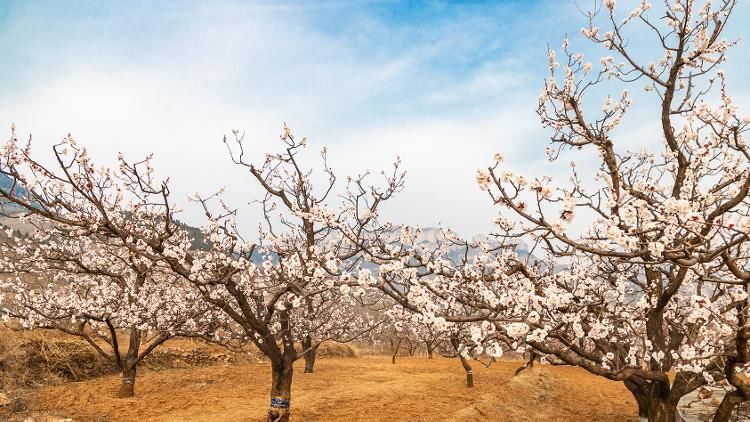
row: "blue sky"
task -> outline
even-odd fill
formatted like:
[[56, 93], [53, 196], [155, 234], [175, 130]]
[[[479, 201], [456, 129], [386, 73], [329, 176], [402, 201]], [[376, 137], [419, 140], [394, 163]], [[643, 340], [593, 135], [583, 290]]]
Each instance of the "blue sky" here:
[[[135, 158], [154, 151], [158, 173], [171, 178], [178, 200], [195, 191], [209, 192], [226, 185], [229, 202], [243, 207], [255, 193], [244, 173], [231, 166], [220, 139], [234, 128], [244, 130], [257, 158], [278, 146], [278, 131], [285, 120], [297, 135], [309, 137], [313, 152], [325, 144], [331, 152], [332, 165], [343, 175], [387, 167], [394, 156], [400, 155], [409, 174], [407, 191], [390, 206], [387, 215], [398, 222], [451, 225], [466, 235], [488, 230], [496, 211], [474, 183], [475, 169], [485, 166], [497, 150], [507, 153], [511, 167], [554, 173], [542, 159], [547, 133], [540, 129], [535, 112], [537, 96], [546, 72], [546, 45], [558, 46], [566, 33], [596, 62], [599, 56], [576, 35], [584, 22], [577, 7], [586, 8], [594, 1], [516, 1], [488, 2], [354, 2], [334, 1], [312, 2], [0, 2], [0, 122], [8, 127], [14, 121], [21, 135], [32, 133], [39, 152], [69, 132], [90, 148], [97, 162], [110, 163], [117, 150]], [[743, 41], [731, 54], [730, 83], [742, 106], [750, 88], [743, 66], [750, 64], [747, 47]], [[741, 0], [729, 36], [741, 37], [741, 25], [750, 15], [749, 3]], [[635, 138], [648, 116], [637, 112], [622, 137]], [[248, 208], [241, 218], [255, 222], [255, 214]], [[623, 12], [635, 1], [619, 0]], [[187, 210], [188, 220], [199, 214]]]

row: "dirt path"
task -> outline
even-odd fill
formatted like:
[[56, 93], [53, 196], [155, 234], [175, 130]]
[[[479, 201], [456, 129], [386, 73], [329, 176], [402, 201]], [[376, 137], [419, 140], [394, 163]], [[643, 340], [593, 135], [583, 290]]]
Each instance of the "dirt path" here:
[[[475, 364], [475, 389], [466, 389], [459, 361], [446, 359], [402, 358], [393, 366], [387, 358], [320, 359], [313, 374], [304, 374], [301, 367], [295, 369], [293, 393], [293, 421], [443, 421], [447, 420], [518, 421], [637, 421], [634, 401], [622, 384], [601, 379], [574, 368], [545, 366], [510, 379], [519, 362], [498, 362], [488, 369]], [[271, 370], [265, 363], [185, 370], [169, 370], [142, 374], [137, 386], [137, 398], [129, 400], [110, 399], [118, 384], [118, 378], [110, 377], [44, 389], [28, 400], [32, 413], [71, 417], [76, 421], [263, 421], [268, 401], [267, 392]]]

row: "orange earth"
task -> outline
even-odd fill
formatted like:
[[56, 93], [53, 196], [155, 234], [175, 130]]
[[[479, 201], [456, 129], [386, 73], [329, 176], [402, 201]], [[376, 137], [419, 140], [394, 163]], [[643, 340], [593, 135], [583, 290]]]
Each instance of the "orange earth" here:
[[[638, 420], [635, 401], [622, 384], [593, 376], [580, 369], [569, 367], [536, 366], [513, 379], [512, 374], [521, 362], [500, 360], [488, 368], [474, 362], [475, 389], [466, 389], [462, 367], [457, 359], [400, 358], [395, 365], [386, 357], [318, 359], [315, 374], [303, 374], [302, 361], [294, 370], [292, 421], [634, 421]], [[40, 421], [69, 417], [76, 421], [175, 421], [263, 421], [269, 400], [270, 369], [266, 363], [143, 372], [136, 386], [136, 399], [113, 399], [119, 380], [114, 376], [42, 389], [27, 398], [28, 413]]]

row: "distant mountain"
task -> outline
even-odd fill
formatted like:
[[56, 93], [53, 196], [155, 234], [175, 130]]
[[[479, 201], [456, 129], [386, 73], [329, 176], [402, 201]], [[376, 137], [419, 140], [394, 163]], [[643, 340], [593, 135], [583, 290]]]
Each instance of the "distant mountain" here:
[[[0, 173], [0, 190], [6, 192], [10, 192], [12, 188], [14, 196], [25, 196], [29, 194], [29, 191], [21, 185], [15, 182], [13, 178], [5, 174]], [[17, 214], [23, 211], [23, 208], [3, 198], [4, 199], [0, 199], [0, 214], [11, 215]]]
[[[206, 250], [210, 248], [211, 243], [198, 227], [191, 226], [176, 219], [179, 228], [186, 231], [192, 242], [192, 247], [197, 250]], [[441, 229], [433, 227], [421, 228], [421, 233], [415, 246], [424, 246], [428, 249], [436, 249], [442, 237]], [[10, 176], [0, 173], [0, 190], [7, 192], [12, 188], [16, 196], [25, 196], [29, 194], [28, 190], [20, 184], [14, 184], [14, 180]], [[23, 208], [6, 200], [0, 200], [0, 214], [10, 216], [22, 212]], [[448, 249], [447, 257], [457, 263], [463, 259], [466, 252], [461, 246], [455, 246]], [[523, 259], [530, 257], [530, 261], [537, 262], [537, 258], [529, 254], [528, 248], [524, 243], [520, 243], [516, 250], [519, 257]], [[491, 245], [497, 242], [493, 239], [485, 235], [477, 235], [471, 240], [476, 241], [483, 241]], [[392, 230], [389, 240], [397, 242], [401, 233], [401, 229], [397, 227]], [[263, 256], [256, 250], [251, 258], [258, 263], [262, 262]], [[468, 252], [469, 261], [482, 252], [471, 248]], [[12, 226], [16, 230], [23, 231], [24, 227], [19, 227], [17, 222], [13, 224], [9, 221], [2, 221], [8, 226]], [[271, 260], [276, 260], [271, 253]]]
[[[415, 246], [424, 246], [428, 249], [435, 249], [443, 236], [440, 228], [431, 227], [421, 228], [421, 233]], [[463, 260], [466, 256], [470, 262], [475, 256], [482, 254], [481, 250], [474, 248], [470, 248], [467, 253], [464, 247], [459, 246], [448, 247], [447, 257], [456, 262]], [[489, 236], [483, 235], [476, 235], [469, 241], [476, 242], [483, 242], [487, 244], [491, 247], [498, 244], [497, 240]], [[524, 259], [530, 256], [527, 245], [521, 241], [516, 248], [516, 252], [520, 258]], [[532, 255], [531, 258], [532, 261], [538, 261], [538, 259]], [[398, 232], [393, 234], [400, 236], [400, 228]]]
[[[440, 228], [432, 227], [421, 228], [421, 233], [417, 238], [414, 247], [424, 246], [428, 250], [434, 250], [438, 249], [439, 242], [443, 241], [443, 235]], [[469, 248], [468, 252], [464, 247], [458, 246], [447, 247], [447, 251], [444, 256], [455, 264], [460, 264], [465, 257], [471, 264], [475, 257], [483, 253], [479, 248]], [[528, 259], [528, 262], [533, 264], [541, 261], [537, 257], [529, 253], [526, 243], [520, 242], [516, 249], [516, 253], [520, 260], [524, 260]], [[476, 242], [483, 241], [491, 246], [498, 244], [496, 240], [489, 236], [485, 235], [476, 235], [470, 240]], [[390, 238], [385, 240], [393, 242], [400, 243], [401, 227], [394, 227], [390, 234]], [[370, 270], [376, 275], [379, 266], [373, 264], [365, 263], [361, 266]]]
[[182, 222], [176, 219], [175, 222], [181, 230], [187, 232], [188, 236], [191, 240], [191, 245], [193, 249], [202, 250], [208, 250], [210, 247], [210, 241], [208, 241], [205, 235], [201, 232], [200, 228], [194, 227]]
[[[0, 188], [4, 191], [8, 191], [14, 187], [14, 179], [6, 174], [0, 173]], [[15, 189], [16, 192], [21, 195], [25, 195], [29, 193], [24, 187], [19, 184], [16, 184]]]

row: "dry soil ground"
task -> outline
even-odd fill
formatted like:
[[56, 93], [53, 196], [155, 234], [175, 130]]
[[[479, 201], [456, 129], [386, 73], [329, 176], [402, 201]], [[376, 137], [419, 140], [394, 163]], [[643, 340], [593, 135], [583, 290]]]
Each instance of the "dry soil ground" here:
[[[469, 421], [637, 421], [634, 401], [622, 384], [601, 379], [574, 368], [542, 366], [513, 379], [511, 375], [520, 362], [500, 361], [487, 368], [475, 364], [475, 389], [466, 389], [459, 361], [452, 359], [401, 358], [394, 366], [386, 357], [318, 359], [315, 374], [303, 374], [301, 365], [295, 369], [292, 416], [294, 421]], [[44, 420], [40, 415], [72, 417], [75, 421], [262, 421], [268, 401], [269, 368], [266, 363], [181, 370], [176, 369], [145, 373], [139, 378], [136, 398], [121, 400], [111, 398], [119, 380], [115, 376], [46, 388], [29, 397], [27, 403], [36, 420]]]

